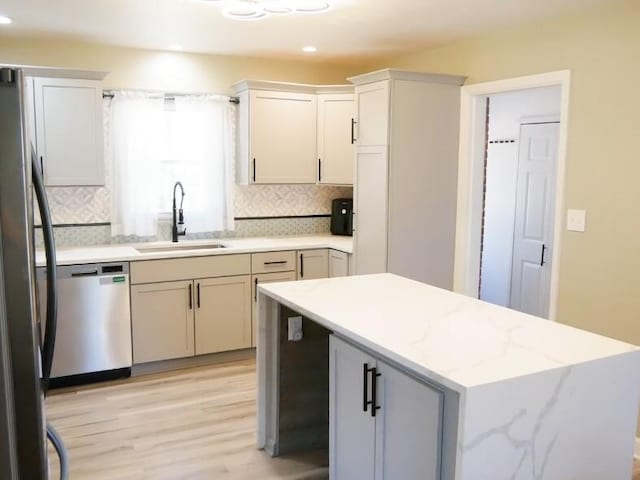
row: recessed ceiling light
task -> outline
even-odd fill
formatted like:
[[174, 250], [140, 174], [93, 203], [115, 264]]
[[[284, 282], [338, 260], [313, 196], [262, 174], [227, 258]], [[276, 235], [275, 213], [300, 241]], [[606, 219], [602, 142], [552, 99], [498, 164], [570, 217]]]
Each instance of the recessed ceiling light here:
[[314, 46], [304, 46], [302, 49], [302, 51], [308, 53], [312, 53], [317, 52], [317, 48]]
[[181, 45], [177, 44], [173, 44], [169, 46], [169, 50], [176, 51], [182, 51], [183, 49], [183, 47]]
[[0, 25], [7, 25], [12, 23], [12, 19], [6, 16], [2, 15], [0, 15]]

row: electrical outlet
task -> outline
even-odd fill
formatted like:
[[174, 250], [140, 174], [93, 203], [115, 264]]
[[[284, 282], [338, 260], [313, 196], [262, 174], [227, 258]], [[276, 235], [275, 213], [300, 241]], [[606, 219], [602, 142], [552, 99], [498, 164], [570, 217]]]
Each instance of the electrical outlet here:
[[571, 231], [580, 232], [584, 232], [586, 227], [586, 211], [582, 210], [569, 209], [567, 212], [567, 230]]
[[298, 316], [294, 317], [288, 317], [288, 341], [300, 341], [303, 339], [302, 320], [302, 316]]

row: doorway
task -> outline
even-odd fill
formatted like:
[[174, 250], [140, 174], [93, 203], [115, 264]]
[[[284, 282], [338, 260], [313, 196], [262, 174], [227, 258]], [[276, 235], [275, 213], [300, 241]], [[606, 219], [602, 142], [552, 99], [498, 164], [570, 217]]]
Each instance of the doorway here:
[[555, 179], [556, 175], [561, 91], [559, 85], [491, 95], [487, 97], [485, 165], [479, 294], [480, 299], [537, 316], [547, 317], [549, 308], [551, 254], [553, 250], [553, 221], [555, 201]]
[[465, 86], [462, 90], [456, 245], [454, 277], [454, 291], [546, 318], [555, 319], [559, 276], [558, 264], [563, 216], [564, 180], [570, 73], [564, 71]]

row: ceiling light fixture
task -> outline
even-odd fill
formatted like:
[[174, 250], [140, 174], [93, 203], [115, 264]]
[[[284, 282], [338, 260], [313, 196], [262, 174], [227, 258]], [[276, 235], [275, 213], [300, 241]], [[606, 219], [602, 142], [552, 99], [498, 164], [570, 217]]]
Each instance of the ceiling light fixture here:
[[291, 14], [311, 14], [324, 12], [328, 10], [332, 7], [331, 0], [206, 0], [221, 5], [224, 16], [236, 20], [254, 20], [264, 18], [271, 15], [276, 16]]
[[2, 15], [0, 15], [0, 25], [7, 25], [12, 23], [12, 19], [6, 16]]
[[309, 53], [313, 53], [317, 52], [317, 48], [314, 46], [304, 46], [302, 49], [303, 52]]

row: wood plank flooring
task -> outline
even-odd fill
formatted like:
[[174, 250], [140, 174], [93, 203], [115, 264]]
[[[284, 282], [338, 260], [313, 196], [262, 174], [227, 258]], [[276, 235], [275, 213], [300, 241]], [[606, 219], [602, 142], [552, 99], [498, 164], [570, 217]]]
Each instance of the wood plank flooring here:
[[[47, 400], [47, 415], [62, 437], [70, 454], [70, 480], [138, 480], [143, 479], [166, 480], [275, 480], [328, 479], [326, 454], [322, 452], [273, 459], [264, 453], [255, 449], [256, 379], [254, 359], [211, 366], [194, 368], [72, 389], [54, 391]], [[640, 462], [636, 462], [632, 480], [640, 480]], [[52, 451], [52, 478], [57, 478], [58, 468]]]
[[[151, 375], [104, 384], [52, 392], [47, 401], [47, 417], [61, 435], [70, 455], [70, 480], [194, 479], [238, 480], [245, 479], [328, 479], [326, 453], [320, 452], [274, 459], [255, 448], [256, 399], [256, 376], [254, 359], [236, 362]], [[57, 478], [58, 466], [51, 454], [52, 461], [52, 478]]]

